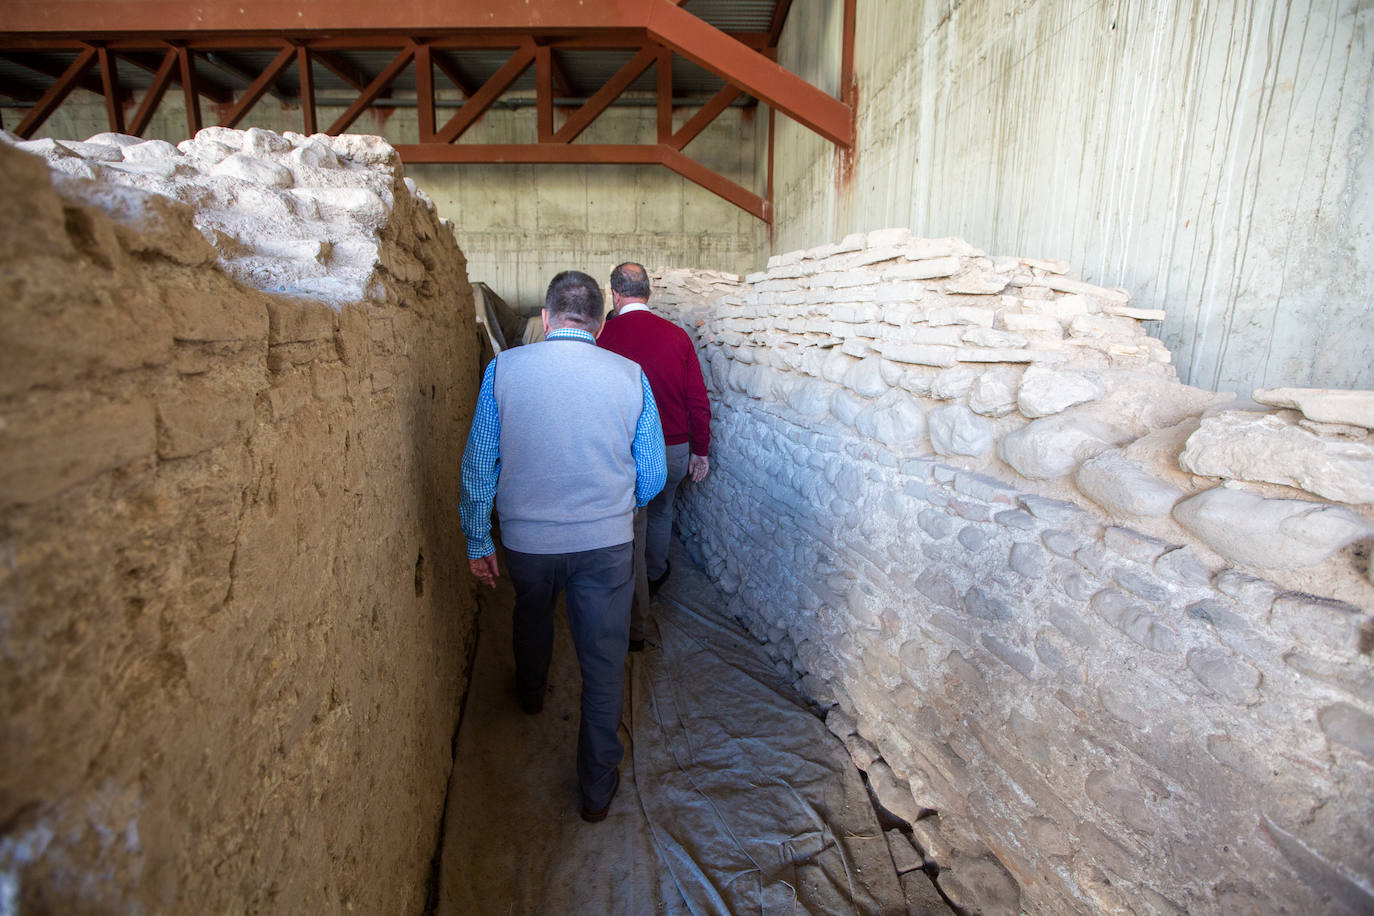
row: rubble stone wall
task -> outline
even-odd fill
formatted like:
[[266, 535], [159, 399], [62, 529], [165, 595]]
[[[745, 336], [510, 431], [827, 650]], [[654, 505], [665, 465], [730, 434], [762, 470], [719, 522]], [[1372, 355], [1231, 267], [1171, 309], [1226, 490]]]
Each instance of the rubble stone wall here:
[[209, 129], [181, 146], [104, 134], [84, 143], [0, 143], [0, 675], [0, 910], [23, 912], [421, 912], [439, 828], [476, 609], [464, 572], [456, 507], [458, 461], [477, 386], [473, 310], [462, 253], [425, 198], [405, 182], [395, 152], [379, 141]]
[[713, 468], [703, 484], [684, 487], [678, 522], [686, 547], [731, 596], [730, 608], [822, 709], [885, 807], [911, 825], [910, 839], [951, 900], [989, 912], [1088, 913], [1368, 912], [1374, 905], [1374, 624], [1368, 551], [1374, 532], [1374, 392], [1256, 392], [1267, 405], [1181, 386], [1162, 347], [1138, 325], [1158, 314], [1133, 308], [1124, 292], [1075, 281], [1064, 262], [985, 256], [959, 240], [918, 240], [899, 228], [776, 257], [749, 278], [680, 270], [659, 271], [652, 304], [696, 335], [713, 399]]

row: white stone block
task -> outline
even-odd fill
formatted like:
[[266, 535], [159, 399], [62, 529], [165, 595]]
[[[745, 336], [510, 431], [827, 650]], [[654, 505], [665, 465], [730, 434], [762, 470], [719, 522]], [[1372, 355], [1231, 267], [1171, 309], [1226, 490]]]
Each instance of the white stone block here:
[[987, 348], [1022, 348], [1028, 346], [1028, 341], [1026, 337], [1019, 334], [979, 327], [963, 332], [962, 337], [962, 342], [973, 346]]
[[1017, 403], [1022, 414], [1032, 419], [1057, 414], [1071, 406], [1100, 398], [1104, 393], [1104, 386], [1098, 378], [1084, 373], [1066, 370], [1055, 370], [1034, 366], [1027, 368], [1021, 380]]
[[229, 156], [217, 163], [211, 170], [211, 175], [234, 177], [257, 184], [285, 188], [291, 187], [295, 182], [294, 176], [289, 169], [278, 163], [244, 153]]
[[1026, 266], [1042, 272], [1060, 275], [1066, 274], [1070, 268], [1068, 260], [1057, 259], [1021, 258], [1021, 263]]
[[904, 261], [885, 266], [881, 277], [885, 280], [924, 280], [951, 276], [958, 272], [962, 266], [959, 258], [953, 256]]
[[928, 430], [932, 448], [938, 454], [983, 457], [993, 446], [993, 428], [990, 422], [974, 414], [967, 408], [961, 405], [947, 405], [931, 410], [928, 421]]
[[843, 423], [852, 426], [860, 413], [868, 406], [868, 402], [846, 389], [842, 388], [834, 390], [830, 397], [829, 408], [831, 415]]
[[953, 325], [976, 326], [991, 329], [995, 321], [996, 313], [990, 309], [986, 309], [968, 306], [949, 307], [928, 309], [922, 313], [921, 319], [932, 326]]
[[960, 362], [977, 363], [1026, 363], [1056, 361], [1057, 354], [1042, 350], [997, 348], [960, 348], [957, 358]]
[[1008, 286], [1008, 276], [989, 271], [966, 270], [950, 278], [945, 284], [945, 291], [949, 293], [972, 295], [998, 295]]
[[1107, 288], [1072, 279], [1055, 273], [1046, 272], [1040, 279], [1041, 284], [1059, 292], [1069, 293], [1089, 296], [1103, 301], [1123, 304], [1129, 302], [1131, 296], [1126, 290], [1118, 288]]
[[1090, 418], [1061, 415], [1036, 419], [1027, 426], [1006, 435], [998, 445], [999, 456], [1021, 474], [1029, 479], [1053, 479], [1065, 476], [1086, 460], [1114, 446], [1127, 437], [1105, 424]]
[[1269, 499], [1237, 489], [1217, 487], [1180, 502], [1173, 509], [1174, 518], [1218, 553], [1232, 561], [1259, 568], [1293, 569], [1316, 565], [1350, 542], [1374, 535], [1374, 525], [1348, 508], [1301, 500]]
[[1110, 450], [1086, 461], [1077, 469], [1075, 480], [1080, 490], [1115, 518], [1148, 517], [1165, 517], [1184, 494], [1182, 490], [1160, 479], [1138, 464], [1126, 458], [1118, 450]]
[[1021, 370], [1010, 367], [993, 367], [982, 373], [970, 388], [968, 406], [973, 412], [984, 416], [999, 417], [1012, 413], [1016, 409], [1017, 399], [1017, 391], [1020, 380]]
[[1108, 303], [1103, 306], [1103, 314], [1133, 319], [1139, 321], [1163, 321], [1166, 317], [1165, 309], [1157, 309], [1139, 308], [1128, 306]]
[[851, 268], [895, 260], [905, 255], [905, 249], [897, 246], [890, 246], [873, 247], [871, 246], [850, 256], [849, 264]]
[[1252, 396], [1254, 400], [1262, 404], [1300, 410], [1308, 419], [1320, 422], [1358, 426], [1368, 429], [1374, 429], [1374, 391], [1289, 388], [1255, 389]]
[[1025, 331], [1057, 334], [1062, 334], [1062, 326], [1059, 320], [1052, 315], [1029, 313], [1016, 313], [1006, 312], [1000, 316], [1003, 327], [1007, 330], [1013, 332], [1021, 332]]
[[854, 425], [859, 433], [894, 448], [898, 448], [909, 445], [925, 436], [927, 425], [925, 412], [907, 392], [896, 390], [890, 390], [881, 396], [877, 403], [866, 408], [855, 418]]
[[1203, 476], [1267, 482], [1295, 487], [1331, 500], [1357, 504], [1374, 503], [1374, 443], [1322, 438], [1275, 414], [1259, 415], [1246, 411], [1223, 411], [1203, 418], [1198, 430], [1190, 436], [1178, 462], [1184, 469]]
[[827, 381], [837, 383], [842, 383], [850, 369], [858, 364], [858, 360], [845, 354], [838, 349], [831, 349], [820, 368], [820, 376]]
[[1136, 323], [1130, 319], [1113, 317], [1105, 315], [1080, 315], [1073, 318], [1068, 327], [1068, 333], [1070, 337], [1107, 338], [1123, 338], [1129, 340], [1138, 336], [1143, 336], [1143, 332]]
[[938, 372], [931, 386], [931, 396], [940, 399], [951, 400], [961, 398], [968, 394], [974, 383], [985, 371], [981, 366], [961, 365]]
[[899, 362], [912, 364], [934, 366], [954, 366], [957, 362], [958, 348], [930, 345], [881, 342], [877, 348], [886, 358]]

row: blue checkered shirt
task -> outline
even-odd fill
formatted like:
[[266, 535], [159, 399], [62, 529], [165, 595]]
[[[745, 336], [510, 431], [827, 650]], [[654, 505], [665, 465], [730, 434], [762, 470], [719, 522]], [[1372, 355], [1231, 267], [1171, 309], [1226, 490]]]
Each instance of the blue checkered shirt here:
[[[480, 388], [472, 425], [462, 461], [459, 511], [469, 558], [476, 559], [493, 554], [495, 549], [491, 536], [491, 514], [498, 484], [500, 468], [500, 419], [494, 393], [495, 359], [487, 365]], [[632, 445], [632, 453], [636, 468], [635, 500], [637, 508], [644, 508], [662, 489], [666, 480], [666, 460], [658, 412], [648, 380], [641, 371], [643, 402]], [[587, 331], [570, 327], [550, 331], [546, 339], [572, 338], [595, 344], [595, 337]]]

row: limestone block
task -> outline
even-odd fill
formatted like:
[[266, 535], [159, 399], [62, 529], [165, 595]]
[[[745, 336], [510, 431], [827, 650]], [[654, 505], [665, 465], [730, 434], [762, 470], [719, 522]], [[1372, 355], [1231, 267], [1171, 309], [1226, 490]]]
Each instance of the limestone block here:
[[1130, 296], [1126, 290], [1117, 288], [1107, 288], [1072, 279], [1055, 273], [1047, 273], [1040, 277], [1040, 284], [1058, 292], [1068, 293], [1089, 296], [1103, 301], [1123, 304], [1129, 302]]
[[885, 266], [882, 272], [882, 278], [887, 281], [896, 280], [924, 280], [952, 276], [960, 270], [962, 265], [958, 257], [948, 256], [901, 261]]
[[1028, 346], [1029, 341], [1024, 335], [995, 330], [989, 328], [977, 327], [964, 332], [961, 337], [962, 342], [976, 347], [999, 349], [1014, 349]]
[[961, 363], [1012, 363], [1063, 362], [1063, 357], [1049, 350], [1013, 349], [1000, 348], [996, 349], [984, 348], [961, 348], [956, 355]]
[[1167, 317], [1164, 309], [1157, 309], [1138, 308], [1125, 305], [1118, 305], [1106, 302], [1103, 307], [1103, 313], [1109, 315], [1128, 318], [1140, 321], [1162, 321]]
[[1085, 461], [1075, 472], [1075, 481], [1082, 492], [1115, 518], [1166, 516], [1184, 494], [1182, 490], [1156, 477], [1144, 468], [1124, 457], [1120, 451], [1113, 449]]
[[846, 389], [835, 389], [830, 397], [829, 408], [831, 414], [842, 423], [853, 426], [862, 411], [869, 406], [868, 402]]
[[1053, 479], [1067, 475], [1082, 462], [1110, 448], [1123, 437], [1118, 431], [1092, 418], [1060, 414], [1035, 420], [1030, 424], [1005, 436], [998, 444], [999, 456], [1021, 474], [1030, 479]]
[[838, 349], [832, 348], [820, 366], [820, 376], [827, 381], [835, 383], [842, 383], [848, 373], [859, 364], [859, 360], [845, 354]]
[[255, 184], [289, 189], [296, 181], [289, 168], [274, 162], [240, 153], [236, 153], [225, 158], [213, 166], [210, 173], [218, 177], [231, 177]]
[[1310, 420], [1327, 423], [1352, 425], [1374, 430], [1374, 391], [1288, 388], [1255, 389], [1251, 397], [1257, 402], [1277, 407], [1286, 407], [1299, 410]]
[[984, 328], [991, 328], [995, 321], [995, 314], [992, 310], [968, 306], [931, 307], [921, 314], [920, 319], [933, 327], [944, 326], [972, 326]]
[[1129, 339], [1142, 334], [1137, 324], [1130, 319], [1086, 314], [1074, 317], [1068, 327], [1068, 336], [1078, 338], [1118, 338]]
[[1267, 498], [1237, 489], [1218, 487], [1203, 492], [1175, 505], [1173, 517], [1215, 551], [1230, 560], [1259, 568], [1303, 568], [1320, 562], [1348, 543], [1374, 534], [1374, 524], [1346, 508], [1302, 500]]
[[1062, 326], [1058, 318], [1051, 315], [1032, 313], [1020, 313], [1004, 312], [1000, 317], [1000, 321], [1004, 329], [1009, 332], [1032, 332], [1052, 334], [1056, 336], [1062, 335]]
[[945, 282], [945, 290], [950, 293], [973, 295], [999, 295], [1008, 285], [1008, 277], [991, 271], [973, 270], [963, 270]]
[[1332, 500], [1358, 504], [1374, 502], [1374, 444], [1318, 436], [1276, 414], [1258, 415], [1251, 412], [1234, 410], [1215, 413], [1202, 419], [1199, 427], [1188, 439], [1178, 463], [1186, 470], [1204, 476], [1267, 482], [1295, 487]]
[[873, 355], [851, 364], [840, 381], [843, 385], [863, 397], [874, 398], [880, 397], [890, 389], [889, 383], [885, 380], [882, 367], [884, 362], [879, 356]]
[[1059, 413], [1071, 406], [1100, 398], [1104, 392], [1104, 386], [1098, 378], [1085, 373], [1066, 370], [1055, 370], [1032, 366], [1027, 369], [1022, 377], [1018, 397], [1018, 407], [1024, 415], [1033, 419]]
[[804, 418], [814, 420], [820, 419], [828, 414], [830, 409], [830, 400], [833, 390], [828, 384], [812, 379], [799, 379], [787, 389], [786, 401], [789, 406]]
[[905, 392], [893, 389], [880, 397], [877, 403], [862, 410], [854, 420], [854, 425], [859, 433], [894, 448], [910, 444], [924, 436], [927, 429], [926, 414], [919, 404]]
[[933, 345], [880, 342], [875, 347], [885, 358], [903, 363], [940, 367], [951, 367], [957, 364], [958, 348]]
[[963, 455], [982, 458], [992, 448], [994, 437], [992, 424], [961, 405], [945, 405], [931, 411], [928, 420], [932, 448], [936, 453], [944, 455]]
[[960, 365], [939, 372], [932, 382], [930, 392], [931, 397], [947, 400], [962, 398], [968, 394], [977, 380], [987, 371], [981, 367]]
[[148, 140], [125, 146], [122, 151], [122, 159], [127, 162], [145, 162], [163, 160], [177, 157], [179, 152], [174, 145], [162, 140]]
[[898, 335], [894, 335], [896, 342], [951, 347], [963, 347], [963, 333], [960, 327], [952, 326], [930, 327], [923, 326], [915, 326]]
[[1018, 387], [1020, 380], [1020, 371], [1010, 367], [995, 367], [984, 372], [975, 380], [969, 391], [968, 407], [975, 413], [985, 416], [1000, 417], [1012, 413], [1016, 408]]

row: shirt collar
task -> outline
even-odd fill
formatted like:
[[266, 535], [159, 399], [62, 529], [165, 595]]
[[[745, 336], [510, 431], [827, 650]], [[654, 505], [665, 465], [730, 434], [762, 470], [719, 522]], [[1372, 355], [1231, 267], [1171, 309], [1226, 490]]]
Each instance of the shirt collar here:
[[590, 332], [586, 330], [577, 328], [559, 328], [551, 331], [546, 335], [546, 340], [567, 339], [580, 340], [592, 343], [595, 343], [595, 336]]
[[622, 315], [637, 311], [649, 311], [647, 304], [643, 302], [630, 302], [620, 307], [617, 312], [618, 315]]

